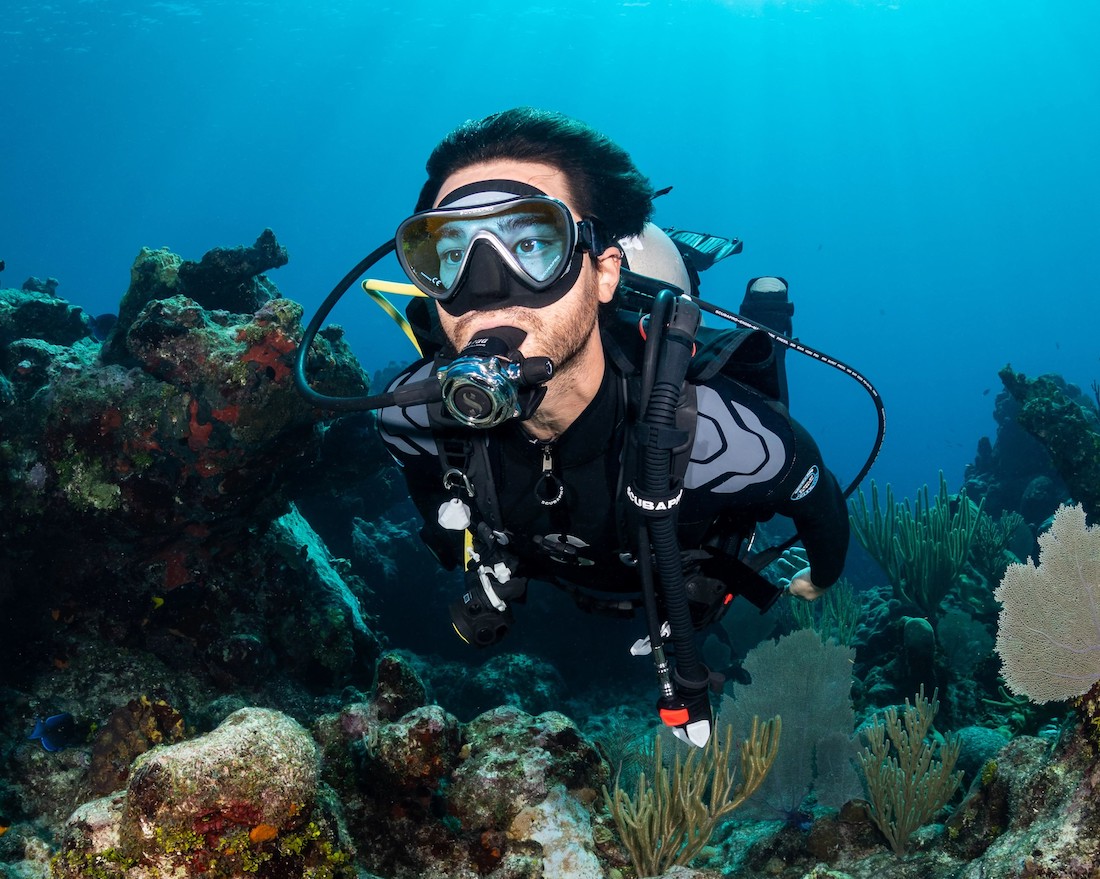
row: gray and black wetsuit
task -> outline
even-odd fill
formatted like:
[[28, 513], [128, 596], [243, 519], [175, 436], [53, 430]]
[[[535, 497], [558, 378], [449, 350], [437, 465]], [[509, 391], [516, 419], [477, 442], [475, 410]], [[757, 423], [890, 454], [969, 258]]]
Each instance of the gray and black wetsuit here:
[[[609, 358], [599, 392], [575, 422], [553, 443], [534, 441], [517, 421], [486, 431], [469, 431], [485, 449], [511, 554], [520, 559], [515, 575], [555, 583], [595, 595], [637, 594], [641, 589], [635, 569], [623, 563], [624, 506], [621, 463], [628, 430], [628, 382]], [[681, 551], [720, 542], [777, 513], [793, 520], [806, 549], [816, 586], [827, 587], [839, 578], [848, 544], [848, 513], [842, 493], [833, 475], [825, 468], [816, 444], [780, 403], [720, 373], [696, 388], [698, 413], [691, 455], [684, 478], [685, 490], [677, 512]], [[382, 409], [379, 424], [382, 439], [403, 470], [412, 499], [426, 522], [421, 536], [448, 569], [461, 561], [462, 533], [444, 529], [437, 523], [438, 507], [456, 495], [444, 486], [437, 437], [430, 431], [426, 406]], [[395, 379], [390, 388], [429, 377], [432, 363], [420, 360]], [[555, 478], [539, 485], [547, 465]], [[545, 504], [561, 487], [561, 499]]]

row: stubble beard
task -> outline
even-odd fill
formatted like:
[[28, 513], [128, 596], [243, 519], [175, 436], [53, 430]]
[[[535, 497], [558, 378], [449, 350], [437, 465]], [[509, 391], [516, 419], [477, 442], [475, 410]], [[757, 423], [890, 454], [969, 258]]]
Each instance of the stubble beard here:
[[[550, 359], [554, 368], [553, 384], [559, 387], [571, 386], [578, 356], [585, 350], [598, 322], [598, 285], [594, 276], [585, 278], [583, 293], [579, 296], [566, 297], [573, 300], [567, 310], [559, 311], [552, 306], [544, 309], [508, 308], [494, 310], [494, 326], [515, 326], [535, 340], [535, 347], [525, 357], [542, 356]], [[450, 354], [455, 354], [455, 339], [462, 339], [464, 346], [476, 333], [468, 328], [477, 323], [484, 330], [484, 312], [471, 312], [459, 318], [448, 335]]]
[[582, 296], [577, 298], [568, 312], [557, 316], [551, 325], [545, 321], [536, 336], [540, 340], [539, 349], [535, 353], [549, 358], [553, 363], [555, 380], [562, 384], [570, 384], [576, 369], [579, 365], [578, 357], [588, 346], [598, 321], [598, 293], [595, 278], [590, 276], [586, 281]]

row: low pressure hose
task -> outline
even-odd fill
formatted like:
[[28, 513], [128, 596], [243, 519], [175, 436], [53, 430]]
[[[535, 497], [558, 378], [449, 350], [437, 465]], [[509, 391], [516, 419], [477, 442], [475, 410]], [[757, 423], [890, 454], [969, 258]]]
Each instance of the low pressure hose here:
[[305, 329], [295, 358], [294, 379], [298, 392], [312, 405], [327, 410], [343, 412], [372, 410], [392, 405], [412, 405], [418, 402], [422, 389], [417, 389], [416, 400], [397, 400], [394, 394], [387, 393], [344, 398], [326, 395], [314, 390], [309, 383], [306, 373], [306, 369], [311, 346], [324, 321], [340, 299], [357, 279], [376, 263], [395, 249], [395, 241], [389, 240], [377, 248], [350, 270], [328, 295]]

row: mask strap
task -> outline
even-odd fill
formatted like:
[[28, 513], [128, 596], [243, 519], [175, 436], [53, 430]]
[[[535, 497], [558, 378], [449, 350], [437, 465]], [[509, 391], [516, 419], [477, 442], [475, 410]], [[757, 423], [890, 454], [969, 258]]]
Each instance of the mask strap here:
[[622, 254], [622, 249], [617, 241], [609, 243], [605, 242], [598, 219], [594, 217], [587, 217], [577, 222], [578, 236], [578, 243], [594, 260], [610, 246], [616, 246]]
[[[476, 194], [510, 195], [519, 197], [546, 196], [546, 193], [529, 184], [510, 180], [486, 180], [464, 185], [448, 193], [438, 204], [438, 208], [453, 206], [457, 202]], [[500, 199], [494, 198], [486, 198], [479, 203], [488, 203]], [[471, 201], [471, 205], [478, 203]]]

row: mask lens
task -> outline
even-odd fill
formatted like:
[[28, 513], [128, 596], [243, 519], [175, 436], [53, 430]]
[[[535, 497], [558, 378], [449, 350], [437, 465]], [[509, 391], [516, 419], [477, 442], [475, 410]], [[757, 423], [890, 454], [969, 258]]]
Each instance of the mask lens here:
[[556, 200], [543, 197], [513, 199], [475, 207], [438, 209], [417, 214], [402, 223], [397, 232], [397, 254], [404, 270], [419, 288], [434, 298], [447, 299], [453, 292], [465, 271], [474, 243], [486, 241], [524, 285], [536, 291], [549, 287], [564, 274], [576, 243], [576, 226], [566, 207]]

